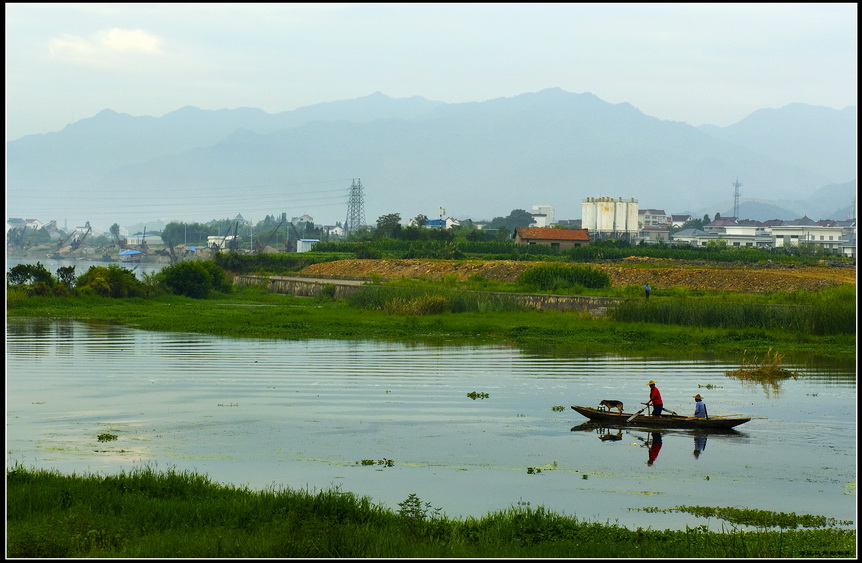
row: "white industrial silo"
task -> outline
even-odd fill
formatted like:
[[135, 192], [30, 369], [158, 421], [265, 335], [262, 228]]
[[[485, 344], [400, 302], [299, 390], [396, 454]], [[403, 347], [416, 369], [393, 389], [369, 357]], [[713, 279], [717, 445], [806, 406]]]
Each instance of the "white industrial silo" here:
[[600, 197], [598, 198], [587, 198], [582, 203], [582, 227], [589, 230], [592, 238], [612, 238], [628, 240], [632, 242], [637, 241], [638, 227], [638, 203], [633, 197], [626, 201], [621, 198], [615, 199], [611, 197]]

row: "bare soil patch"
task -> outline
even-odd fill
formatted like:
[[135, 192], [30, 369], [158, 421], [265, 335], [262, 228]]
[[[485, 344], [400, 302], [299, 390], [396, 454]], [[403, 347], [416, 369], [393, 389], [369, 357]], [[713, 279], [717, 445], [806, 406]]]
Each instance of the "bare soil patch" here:
[[[856, 283], [856, 268], [824, 266], [806, 267], [771, 265], [712, 265], [679, 261], [633, 258], [614, 263], [590, 265], [609, 274], [614, 288], [649, 283], [653, 289], [682, 287], [694, 290], [756, 292], [812, 290], [838, 285]], [[514, 282], [522, 272], [543, 262], [499, 261], [400, 260], [343, 260], [312, 265], [300, 271], [303, 275], [338, 278], [368, 278], [397, 279], [401, 278], [439, 280], [449, 277], [463, 282], [475, 275], [498, 281]]]

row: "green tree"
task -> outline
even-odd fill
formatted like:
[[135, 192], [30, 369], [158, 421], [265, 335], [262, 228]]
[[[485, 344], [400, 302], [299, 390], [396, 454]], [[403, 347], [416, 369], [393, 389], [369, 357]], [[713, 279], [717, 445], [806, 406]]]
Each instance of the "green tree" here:
[[522, 227], [530, 227], [534, 222], [533, 215], [521, 209], [514, 209], [506, 219], [506, 226], [510, 231], [514, 231], [515, 228]]
[[397, 237], [401, 229], [400, 223], [401, 219], [400, 214], [396, 213], [392, 213], [379, 217], [377, 220], [377, 224], [376, 235], [380, 237], [398, 238]]
[[187, 231], [187, 227], [184, 223], [176, 222], [170, 222], [163, 228], [161, 238], [165, 244], [172, 248], [184, 242]]
[[12, 285], [33, 285], [41, 282], [49, 287], [53, 286], [55, 281], [51, 273], [39, 261], [36, 265], [28, 264], [19, 264], [11, 268], [7, 276], [8, 282]]
[[70, 288], [74, 287], [76, 279], [75, 276], [75, 266], [73, 265], [71, 266], [67, 266], [61, 267], [56, 270], [58, 280], [67, 287]]

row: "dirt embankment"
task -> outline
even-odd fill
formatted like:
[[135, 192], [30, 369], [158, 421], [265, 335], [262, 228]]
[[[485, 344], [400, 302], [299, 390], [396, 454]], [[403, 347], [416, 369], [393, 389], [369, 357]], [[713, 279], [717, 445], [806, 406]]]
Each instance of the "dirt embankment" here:
[[[606, 272], [611, 278], [613, 287], [650, 283], [653, 289], [681, 287], [697, 290], [755, 292], [813, 290], [835, 285], [856, 283], [856, 269], [848, 267], [796, 267], [772, 265], [740, 266], [710, 265], [677, 261], [633, 258], [612, 264], [595, 264], [590, 266]], [[411, 278], [437, 280], [450, 275], [462, 282], [475, 274], [494, 280], [513, 282], [525, 270], [542, 262], [502, 261], [441, 261], [405, 260], [343, 260], [312, 265], [302, 270], [302, 274], [313, 276], [351, 278], [370, 278], [378, 276], [384, 279]]]

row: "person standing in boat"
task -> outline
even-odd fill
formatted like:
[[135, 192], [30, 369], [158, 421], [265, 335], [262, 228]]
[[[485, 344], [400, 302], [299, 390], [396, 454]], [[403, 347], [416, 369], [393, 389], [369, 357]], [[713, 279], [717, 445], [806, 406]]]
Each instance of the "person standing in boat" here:
[[651, 379], [648, 383], [650, 390], [649, 400], [644, 404], [648, 406], [652, 404], [653, 408], [652, 416], [660, 416], [663, 409], [663, 401], [659, 390], [656, 386], [656, 382]]
[[705, 403], [704, 403], [700, 394], [697, 394], [693, 397], [695, 401], [695, 406], [694, 417], [699, 418], [708, 418], [706, 407]]

